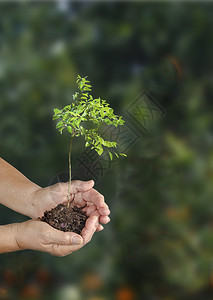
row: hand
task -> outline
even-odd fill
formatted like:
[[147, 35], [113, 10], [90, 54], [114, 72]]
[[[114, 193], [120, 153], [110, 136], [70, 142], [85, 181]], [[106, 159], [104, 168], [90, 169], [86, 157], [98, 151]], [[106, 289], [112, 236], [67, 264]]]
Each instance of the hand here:
[[86, 230], [82, 236], [72, 232], [65, 232], [55, 229], [46, 223], [36, 220], [30, 220], [22, 223], [14, 224], [15, 226], [14, 234], [17, 245], [18, 250], [30, 249], [49, 253], [49, 254], [57, 256], [64, 256], [69, 254], [79, 249], [83, 246], [89, 241], [96, 230], [98, 223], [98, 216], [93, 216], [87, 220], [89, 224], [88, 225], [90, 230]]
[[[83, 209], [86, 213], [88, 217], [85, 228], [83, 229], [82, 234], [83, 235], [85, 231], [89, 230], [88, 227], [90, 217], [97, 216], [100, 223], [107, 224], [111, 219], [107, 216], [111, 213], [107, 205], [104, 201], [104, 197], [100, 193], [93, 189], [94, 181], [89, 181], [85, 182], [76, 180], [71, 182], [70, 196], [71, 206], [75, 206], [81, 207], [86, 205], [87, 206]], [[34, 219], [42, 216], [45, 210], [49, 210], [55, 207], [60, 203], [66, 203], [68, 200], [68, 183], [59, 182], [60, 183], [44, 188], [38, 189], [34, 194], [32, 202], [34, 207]], [[102, 225], [98, 223], [97, 232], [103, 229]]]

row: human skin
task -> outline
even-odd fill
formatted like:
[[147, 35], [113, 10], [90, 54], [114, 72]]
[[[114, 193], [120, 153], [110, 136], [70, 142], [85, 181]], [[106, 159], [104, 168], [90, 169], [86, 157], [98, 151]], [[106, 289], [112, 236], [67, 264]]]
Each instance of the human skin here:
[[46, 223], [37, 220], [37, 218], [42, 216], [45, 210], [48, 210], [56, 206], [60, 203], [65, 203], [68, 199], [68, 183], [59, 183], [49, 187], [42, 188], [29, 180], [20, 172], [5, 161], [0, 158], [0, 203], [22, 214], [29, 216], [32, 220], [21, 223], [17, 223], [0, 226], [0, 253], [16, 251], [25, 249], [29, 249], [47, 252], [53, 255], [64, 256], [69, 254], [79, 249], [88, 243], [91, 239], [94, 233], [103, 229], [103, 226], [99, 223], [106, 224], [110, 221], [108, 216], [110, 211], [102, 195], [93, 188], [95, 182], [91, 181], [84, 182], [82, 181], [72, 181], [71, 184], [70, 194], [71, 206], [85, 206], [84, 210], [88, 217], [85, 227], [82, 231], [81, 235], [71, 232], [63, 232], [55, 229]]

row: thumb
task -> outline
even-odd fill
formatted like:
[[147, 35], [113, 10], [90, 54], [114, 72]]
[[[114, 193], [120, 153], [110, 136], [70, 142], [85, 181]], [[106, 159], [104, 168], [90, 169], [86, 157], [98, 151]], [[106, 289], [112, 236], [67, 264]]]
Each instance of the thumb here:
[[86, 224], [81, 234], [84, 240], [84, 244], [86, 244], [91, 240], [93, 235], [96, 231], [97, 228], [99, 224], [98, 221], [99, 217], [96, 215], [92, 215], [94, 216], [91, 216], [87, 219]]
[[94, 182], [93, 180], [87, 181], [85, 181], [75, 180], [71, 182], [71, 193], [84, 192], [88, 191], [88, 190], [92, 189], [93, 185], [94, 187]]
[[60, 231], [54, 228], [50, 228], [52, 229], [48, 230], [47, 235], [49, 240], [48, 242], [52, 244], [65, 245], [81, 245], [83, 242], [83, 238], [79, 235], [75, 233], [71, 232], [66, 232]]

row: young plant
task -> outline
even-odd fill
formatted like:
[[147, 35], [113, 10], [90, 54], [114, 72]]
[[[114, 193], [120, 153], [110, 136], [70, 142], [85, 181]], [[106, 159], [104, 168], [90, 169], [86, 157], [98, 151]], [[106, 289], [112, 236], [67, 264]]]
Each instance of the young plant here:
[[[91, 95], [92, 87], [87, 79], [87, 77], [83, 78], [78, 75], [76, 82], [78, 86], [78, 91], [73, 96], [73, 102], [62, 109], [55, 108], [54, 111], [53, 120], [60, 119], [56, 126], [56, 127], [62, 135], [64, 128], [68, 131], [70, 135], [69, 162], [69, 189], [68, 194], [70, 196], [71, 176], [71, 156], [72, 144], [74, 137], [83, 137], [85, 141], [85, 147], [90, 147], [96, 151], [98, 155], [102, 155], [104, 151], [107, 151], [111, 160], [113, 159], [113, 156], [119, 157], [126, 156], [126, 154], [113, 151], [111, 149], [115, 150], [118, 144], [114, 141], [106, 141], [100, 132], [100, 126], [103, 124], [116, 126], [116, 127], [124, 124], [122, 117], [114, 114], [113, 110], [106, 101], [99, 98], [95, 98]], [[70, 200], [68, 196], [68, 208], [70, 204]]]

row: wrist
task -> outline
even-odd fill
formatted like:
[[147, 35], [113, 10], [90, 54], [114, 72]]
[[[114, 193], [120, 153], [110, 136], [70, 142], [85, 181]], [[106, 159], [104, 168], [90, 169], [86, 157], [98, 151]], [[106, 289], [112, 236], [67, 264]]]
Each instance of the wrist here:
[[28, 216], [34, 219], [37, 219], [38, 217], [39, 212], [38, 211], [38, 207], [37, 200], [39, 197], [40, 192], [42, 189], [41, 187], [37, 186], [37, 188], [32, 191], [30, 199], [30, 207], [31, 207], [30, 211], [31, 211], [29, 215], [28, 213]]
[[0, 253], [14, 252], [15, 251], [21, 250], [21, 249], [17, 240], [17, 230], [19, 225], [18, 223], [14, 223], [12, 224], [0, 226]]
[[19, 241], [18, 235], [20, 228], [20, 224], [18, 223], [12, 224], [13, 226], [11, 227], [12, 235], [14, 240], [14, 244], [17, 250], [15, 251], [22, 250], [20, 246]]
[[23, 238], [25, 234], [24, 230], [23, 229], [25, 222], [23, 223], [17, 223], [12, 225], [15, 225], [13, 229], [14, 241], [15, 239], [16, 246], [18, 250], [24, 250], [25, 248], [23, 242]]

